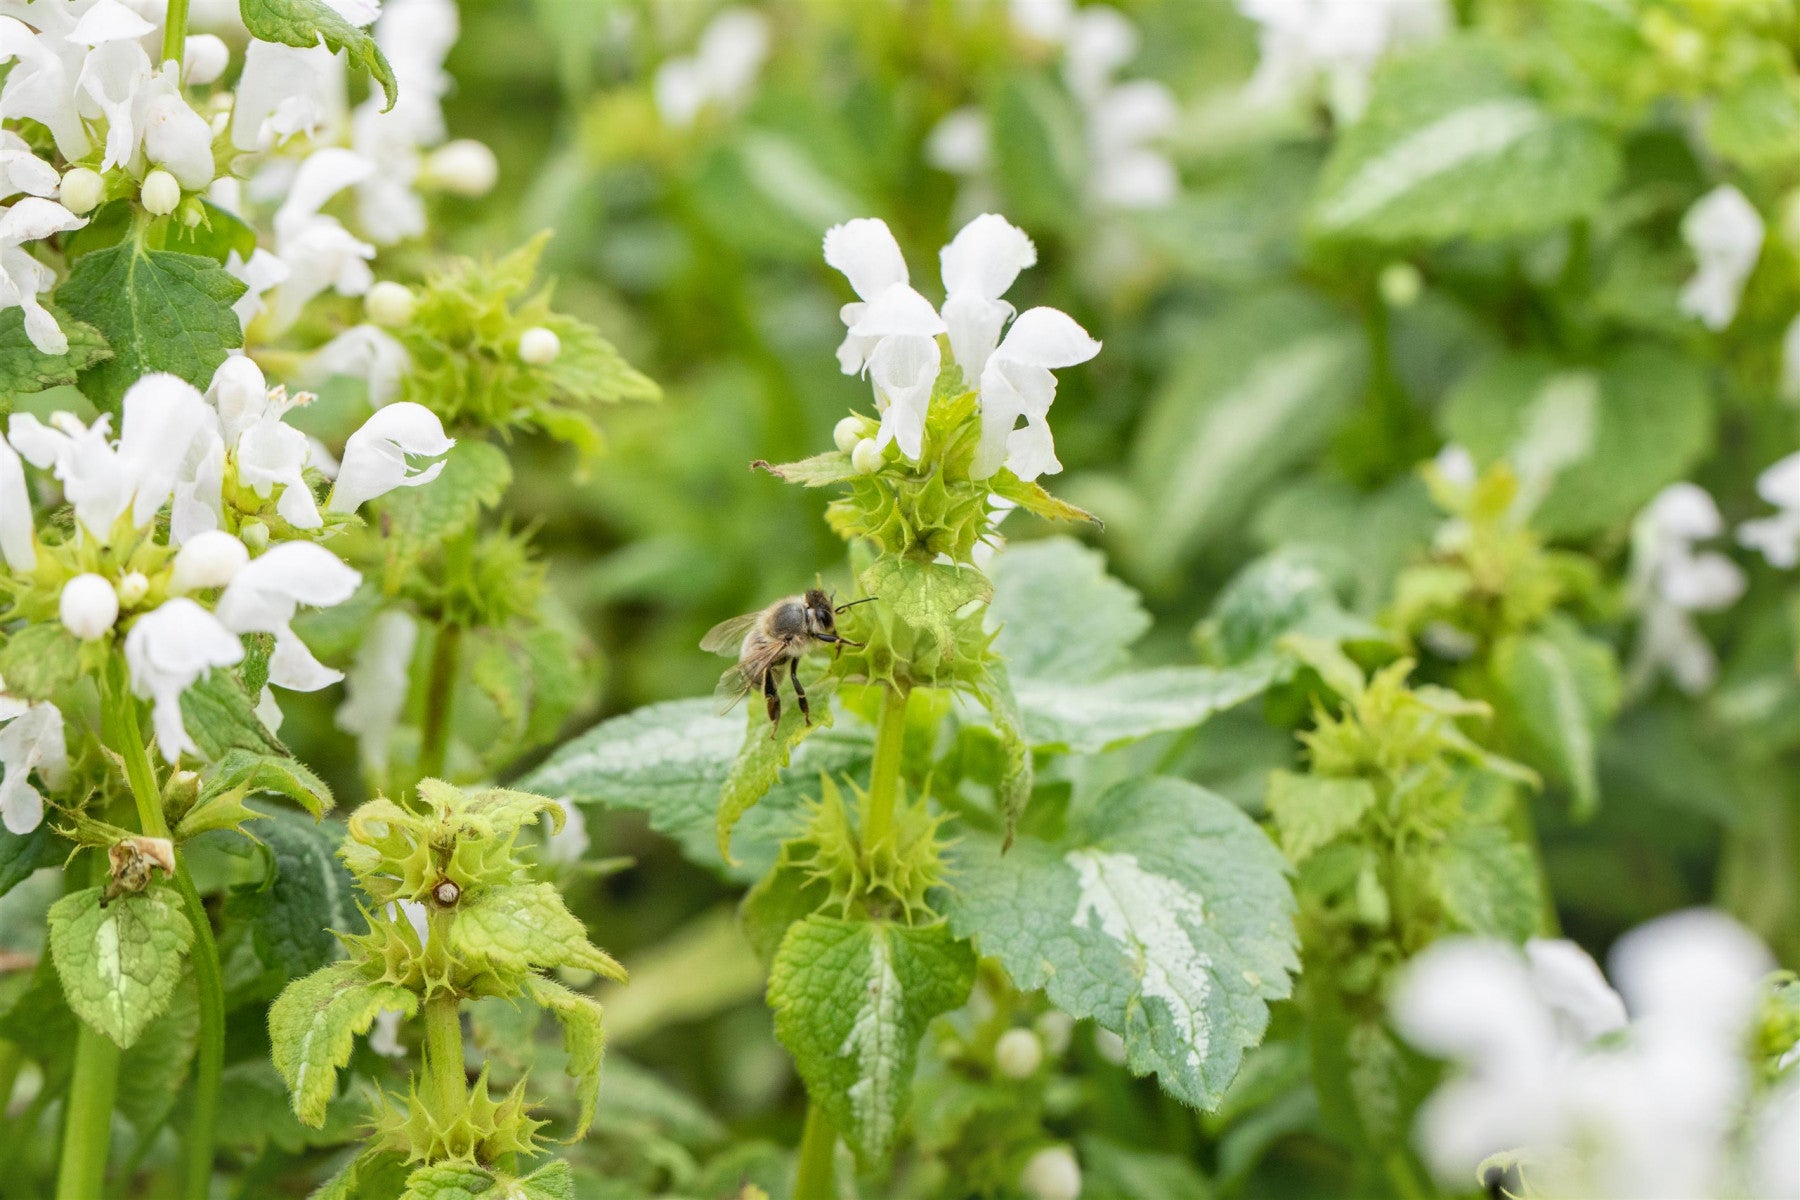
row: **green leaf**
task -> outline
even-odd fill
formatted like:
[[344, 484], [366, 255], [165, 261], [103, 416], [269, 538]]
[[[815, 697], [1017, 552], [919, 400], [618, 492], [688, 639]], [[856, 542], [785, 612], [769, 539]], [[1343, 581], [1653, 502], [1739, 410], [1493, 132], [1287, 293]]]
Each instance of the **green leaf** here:
[[382, 499], [382, 514], [398, 555], [404, 558], [415, 558], [473, 526], [484, 509], [494, 507], [503, 499], [513, 477], [509, 458], [500, 447], [479, 438], [462, 438], [444, 456], [444, 468], [437, 479], [425, 486], [395, 489]]
[[244, 293], [245, 285], [210, 258], [147, 248], [132, 239], [78, 258], [56, 297], [69, 314], [99, 331], [113, 355], [82, 374], [81, 388], [99, 408], [116, 410], [124, 391], [146, 373], [169, 372], [204, 390], [230, 350], [242, 346], [242, 327], [232, 306]]
[[66, 896], [50, 908], [48, 918], [50, 951], [68, 1001], [77, 1016], [121, 1047], [128, 1049], [167, 1006], [181, 975], [194, 932], [172, 887], [154, 883], [140, 893], [128, 893], [103, 906], [101, 888], [89, 888]]
[[1080, 1160], [1082, 1167], [1082, 1196], [1099, 1200], [1168, 1200], [1175, 1197], [1204, 1200], [1215, 1194], [1196, 1166], [1180, 1155], [1154, 1152], [1138, 1147], [1127, 1147], [1104, 1137], [1088, 1136], [1080, 1140]]
[[38, 869], [56, 863], [60, 856], [57, 843], [48, 821], [43, 821], [24, 835], [13, 834], [0, 825], [0, 896], [3, 896], [28, 878]]
[[990, 627], [999, 629], [993, 649], [1004, 659], [1011, 674], [1019, 678], [1043, 678], [1075, 683], [1090, 683], [1126, 666], [1129, 649], [1149, 628], [1151, 622], [1136, 591], [1106, 573], [1104, 555], [1070, 538], [1053, 538], [1010, 546], [993, 564], [993, 594], [986, 618]]
[[51, 307], [51, 311], [68, 340], [68, 351], [62, 355], [47, 355], [36, 349], [25, 332], [23, 308], [13, 307], [0, 312], [0, 396], [9, 402], [18, 395], [75, 384], [79, 373], [111, 356], [104, 337], [98, 330]]
[[1236, 575], [1220, 595], [1198, 633], [1218, 659], [1235, 665], [1277, 652], [1277, 642], [1293, 633], [1333, 645], [1349, 641], [1391, 643], [1394, 638], [1387, 631], [1345, 611], [1325, 570], [1303, 553], [1277, 551], [1252, 562]]
[[235, 748], [255, 756], [286, 757], [287, 750], [262, 722], [255, 710], [255, 701], [235, 674], [226, 669], [215, 669], [180, 695], [184, 726], [205, 759], [218, 761]]
[[1066, 93], [1041, 75], [1020, 75], [1006, 81], [992, 108], [989, 142], [993, 151], [995, 180], [1006, 211], [1029, 229], [1069, 229], [1079, 224], [1085, 205], [1081, 185], [1087, 170], [1083, 120]]
[[483, 1200], [488, 1197], [495, 1180], [494, 1176], [481, 1166], [450, 1163], [417, 1168], [407, 1178], [404, 1191], [397, 1200]]
[[591, 997], [577, 993], [544, 976], [532, 975], [525, 978], [524, 989], [527, 998], [556, 1017], [562, 1028], [567, 1059], [566, 1073], [575, 1079], [579, 1108], [576, 1126], [569, 1136], [572, 1142], [584, 1137], [593, 1120], [599, 1092], [604, 1046], [603, 1018], [600, 1004]]
[[1539, 932], [1542, 903], [1537, 884], [1539, 874], [1531, 849], [1514, 840], [1503, 827], [1479, 824], [1455, 831], [1441, 848], [1434, 861], [1438, 889], [1448, 916], [1458, 929], [1518, 943]]
[[164, 1124], [182, 1093], [197, 1046], [199, 1027], [199, 1004], [191, 970], [184, 974], [165, 1009], [147, 1025], [132, 1047], [120, 1056], [116, 1107], [133, 1125], [140, 1139], [152, 1136]]
[[325, 966], [340, 955], [335, 931], [359, 935], [365, 928], [353, 879], [336, 854], [345, 834], [342, 827], [267, 807], [255, 813], [265, 819], [257, 827], [257, 835], [269, 850], [271, 874], [260, 888], [232, 894], [230, 912], [250, 922], [258, 958], [285, 978], [296, 978]]
[[1288, 858], [1297, 865], [1353, 827], [1376, 804], [1377, 796], [1373, 784], [1361, 779], [1337, 778], [1277, 771], [1270, 775], [1266, 803]]
[[882, 607], [912, 628], [930, 634], [940, 647], [954, 644], [953, 621], [959, 611], [968, 605], [990, 599], [993, 589], [986, 576], [974, 568], [898, 557], [883, 557], [861, 573], [860, 584], [863, 595], [877, 597]]
[[744, 722], [745, 729], [738, 752], [732, 761], [721, 788], [715, 822], [716, 852], [729, 864], [731, 839], [737, 823], [776, 787], [783, 770], [790, 766], [796, 749], [818, 729], [832, 725], [833, 715], [828, 687], [833, 681], [828, 677], [813, 688], [812, 703], [821, 716], [817, 724], [808, 722], [795, 704], [784, 705], [777, 724], [772, 729], [764, 716], [752, 706]]
[[168, 235], [168, 248], [186, 253], [210, 258], [223, 265], [228, 262], [230, 254], [235, 251], [243, 261], [249, 261], [257, 247], [256, 232], [236, 215], [204, 199], [201, 204], [204, 221], [190, 229], [178, 222], [171, 224]]
[[1539, 633], [1510, 636], [1495, 645], [1492, 656], [1493, 677], [1509, 701], [1504, 716], [1520, 729], [1531, 752], [1532, 765], [1544, 767], [1571, 787], [1577, 817], [1590, 816], [1598, 805], [1598, 735], [1621, 701], [1621, 684], [1616, 660], [1610, 646], [1586, 636], [1574, 623], [1558, 619]]
[[1366, 367], [1365, 337], [1343, 313], [1308, 293], [1285, 291], [1247, 299], [1187, 335], [1185, 352], [1151, 400], [1132, 453], [1132, 474], [1143, 519], [1124, 527], [1126, 549], [1153, 575], [1167, 575], [1196, 550], [1230, 531], [1266, 485], [1319, 450], [1361, 391]]
[[1019, 679], [1014, 686], [1029, 742], [1036, 747], [1090, 754], [1160, 733], [1187, 729], [1266, 690], [1281, 671], [1277, 663], [1263, 662], [1228, 668], [1168, 667], [1128, 671], [1095, 683], [1078, 684], [1036, 679]]
[[455, 920], [450, 923], [450, 953], [472, 971], [493, 973], [512, 982], [509, 991], [529, 972], [564, 966], [591, 971], [619, 981], [624, 979], [624, 971], [612, 958], [588, 942], [585, 926], [568, 911], [554, 886], [540, 881], [482, 888], [459, 903]]
[[1551, 229], [1597, 212], [1620, 174], [1622, 157], [1613, 142], [1595, 124], [1554, 114], [1516, 86], [1497, 53], [1472, 38], [1456, 40], [1398, 59], [1378, 74], [1366, 114], [1340, 137], [1321, 175], [1308, 225], [1316, 235], [1386, 242], [1521, 235]]
[[1056, 497], [1035, 481], [1021, 481], [1009, 470], [1004, 468], [989, 479], [989, 485], [995, 495], [1012, 501], [1025, 511], [1044, 520], [1071, 522], [1085, 522], [1104, 529], [1104, 523], [1096, 515]]
[[844, 720], [800, 743], [779, 779], [734, 828], [732, 865], [727, 866], [718, 849], [716, 828], [721, 792], [746, 737], [743, 717], [719, 713], [713, 699], [691, 699], [651, 705], [604, 722], [560, 747], [547, 761], [518, 782], [522, 788], [574, 802], [645, 812], [653, 829], [677, 839], [687, 857], [747, 884], [759, 878], [773, 866], [780, 843], [800, 831], [804, 798], [817, 793], [819, 775], [859, 771], [872, 758], [872, 730], [860, 721]]
[[835, 485], [857, 478], [861, 474], [853, 465], [849, 453], [833, 450], [791, 463], [772, 464], [765, 460], [752, 460], [751, 468], [762, 470], [784, 481], [811, 488]]
[[257, 752], [240, 748], [227, 750], [202, 772], [202, 785], [193, 812], [230, 793], [271, 793], [289, 798], [317, 818], [333, 807], [334, 801], [328, 785], [302, 763], [291, 757]]
[[1155, 1072], [1166, 1090], [1189, 1105], [1216, 1107], [1248, 1048], [1258, 1043], [1268, 1023], [1268, 1001], [1288, 997], [1297, 965], [1293, 899], [1281, 855], [1263, 832], [1233, 804], [1183, 780], [1146, 778], [1121, 783], [1072, 815], [1066, 834], [1053, 843], [1025, 836], [1005, 856], [993, 836], [969, 832], [954, 853], [956, 886], [946, 900], [951, 928], [1005, 967], [1017, 987], [1046, 989], [1053, 1003], [1077, 1018], [1091, 1018], [1125, 1039], [1128, 1064], [1135, 1073]]
[[1629, 520], [1663, 487], [1680, 479], [1710, 450], [1713, 442], [1713, 405], [1706, 375], [1695, 361], [1662, 346], [1633, 345], [1604, 361], [1597, 372], [1571, 373], [1542, 354], [1504, 356], [1479, 367], [1451, 392], [1439, 412], [1439, 426], [1447, 438], [1465, 446], [1482, 465], [1515, 455], [1535, 425], [1549, 418], [1558, 382], [1585, 378], [1599, 389], [1592, 416], [1593, 434], [1585, 455], [1559, 472], [1533, 515], [1533, 526], [1550, 537], [1576, 537], [1603, 531]]
[[81, 643], [58, 620], [26, 624], [0, 647], [0, 675], [8, 694], [32, 701], [53, 700], [60, 692], [73, 685], [81, 676]]
[[1711, 113], [1707, 131], [1713, 146], [1725, 157], [1752, 168], [1773, 168], [1800, 158], [1800, 84], [1778, 65], [1768, 63], [1727, 82]]
[[1001, 753], [1000, 772], [996, 787], [1004, 822], [1005, 840], [1008, 846], [1029, 802], [1033, 786], [1034, 768], [1031, 745], [1026, 735], [1023, 719], [1006, 665], [999, 660], [987, 664], [979, 689], [981, 698], [991, 717]]
[[974, 981], [975, 954], [942, 923], [913, 927], [872, 920], [849, 921], [815, 914], [790, 927], [771, 968], [768, 999], [774, 1011], [777, 1036], [793, 1055], [812, 1102], [820, 1105], [866, 1167], [882, 1161], [892, 1146], [909, 1096], [919, 1040], [931, 1019], [965, 1002]]
[[392, 108], [399, 93], [392, 68], [371, 34], [350, 22], [323, 0], [240, 0], [240, 14], [247, 30], [254, 38], [301, 48], [310, 48], [322, 42], [332, 51], [345, 51], [351, 65], [366, 69], [382, 87], [388, 109]]
[[291, 1091], [294, 1114], [305, 1124], [316, 1129], [324, 1123], [328, 1106], [336, 1091], [336, 1073], [348, 1063], [357, 1037], [366, 1033], [381, 1010], [393, 1009], [409, 1017], [417, 1011], [417, 994], [396, 985], [368, 981], [353, 964], [337, 963], [289, 984], [268, 1010], [272, 1061]]

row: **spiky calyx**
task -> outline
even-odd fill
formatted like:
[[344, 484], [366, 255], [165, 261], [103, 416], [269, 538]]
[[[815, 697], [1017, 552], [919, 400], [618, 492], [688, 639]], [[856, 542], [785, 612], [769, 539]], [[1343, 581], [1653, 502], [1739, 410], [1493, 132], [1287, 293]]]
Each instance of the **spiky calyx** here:
[[382, 1146], [404, 1156], [411, 1163], [448, 1163], [493, 1164], [508, 1154], [532, 1154], [538, 1146], [538, 1132], [548, 1123], [532, 1117], [525, 1096], [526, 1080], [522, 1079], [503, 1097], [497, 1100], [490, 1095], [486, 1069], [458, 1103], [447, 1103], [420, 1090], [415, 1079], [404, 1100], [384, 1093], [375, 1120], [376, 1137]]
[[[943, 855], [946, 844], [938, 835], [945, 817], [932, 813], [924, 796], [909, 802], [903, 795], [897, 803], [892, 824], [879, 840], [866, 844], [854, 824], [840, 789], [829, 777], [821, 777], [821, 799], [810, 807], [806, 832], [787, 847], [786, 862], [803, 873], [809, 882], [822, 885], [830, 896], [823, 907], [847, 917], [859, 913], [920, 924], [937, 919], [926, 899], [928, 892], [946, 882]], [[853, 784], [861, 809], [864, 793]]]

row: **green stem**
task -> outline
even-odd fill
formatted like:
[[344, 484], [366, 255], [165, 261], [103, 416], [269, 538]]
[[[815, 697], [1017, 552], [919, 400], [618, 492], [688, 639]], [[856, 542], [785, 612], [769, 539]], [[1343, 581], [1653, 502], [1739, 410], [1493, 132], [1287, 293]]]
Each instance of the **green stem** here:
[[798, 1154], [798, 1164], [792, 1200], [836, 1200], [835, 1165], [837, 1136], [828, 1118], [818, 1104], [809, 1102], [802, 1139]]
[[464, 1060], [459, 998], [453, 994], [440, 994], [426, 1001], [425, 1008], [426, 1027], [425, 1068], [428, 1089], [434, 1098], [433, 1106], [439, 1121], [449, 1121], [462, 1112], [467, 1100], [467, 1081]]
[[878, 723], [870, 786], [862, 815], [863, 843], [865, 850], [879, 844], [890, 835], [899, 788], [902, 756], [906, 727], [906, 710], [909, 693], [889, 685], [884, 692], [884, 700]]
[[[196, 986], [199, 1011], [198, 1049], [189, 1130], [186, 1138], [184, 1200], [206, 1200], [210, 1189], [224, 1055], [224, 997], [219, 954], [207, 912], [183, 857], [177, 852], [175, 880], [194, 938], [190, 955]], [[131, 696], [117, 675], [105, 701], [109, 739], [123, 761], [142, 830], [148, 837], [171, 838], [154, 772], [139, 723], [137, 702]]]
[[[120, 1050], [116, 1044], [83, 1021], [78, 1021], [77, 1043], [64, 1124], [55, 1200], [98, 1200], [103, 1194], [110, 1147], [111, 1117], [117, 1090]], [[94, 855], [91, 876], [93, 883], [104, 884], [108, 876], [105, 857]]]
[[162, 55], [163, 62], [173, 61], [179, 64], [184, 63], [189, 0], [168, 0]]
[[434, 646], [425, 700], [426, 708], [421, 736], [420, 771], [423, 778], [443, 778], [445, 770], [460, 649], [461, 629], [455, 625], [440, 627]]

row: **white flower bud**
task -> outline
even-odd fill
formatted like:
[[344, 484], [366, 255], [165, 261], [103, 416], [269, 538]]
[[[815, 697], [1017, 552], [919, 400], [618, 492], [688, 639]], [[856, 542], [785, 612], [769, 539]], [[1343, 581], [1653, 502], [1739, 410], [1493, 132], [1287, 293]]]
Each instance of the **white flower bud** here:
[[243, 524], [239, 531], [239, 537], [250, 550], [258, 553], [267, 548], [270, 538], [270, 532], [266, 524], [256, 519]]
[[879, 470], [883, 463], [884, 456], [873, 438], [863, 438], [856, 444], [851, 453], [853, 468], [861, 474], [871, 474]]
[[1060, 1010], [1051, 1010], [1041, 1015], [1035, 1023], [1034, 1027], [1044, 1045], [1046, 1052], [1053, 1057], [1059, 1057], [1067, 1051], [1071, 1042], [1075, 1021], [1069, 1014]]
[[69, 170], [62, 177], [59, 192], [59, 198], [64, 207], [77, 215], [85, 215], [97, 207], [104, 198], [105, 184], [103, 177], [97, 171], [84, 167], [77, 167]]
[[112, 585], [101, 575], [85, 573], [73, 578], [64, 585], [59, 602], [59, 616], [66, 628], [82, 641], [93, 641], [106, 635], [116, 623], [120, 607], [119, 598]]
[[851, 453], [864, 434], [865, 426], [861, 418], [854, 416], [848, 416], [837, 422], [833, 432], [834, 443], [841, 452]]
[[554, 362], [561, 352], [560, 339], [554, 331], [542, 326], [534, 326], [524, 331], [519, 342], [518, 353], [521, 360], [528, 365], [543, 366]]
[[995, 1049], [996, 1068], [1001, 1076], [1014, 1080], [1028, 1079], [1036, 1073], [1042, 1064], [1044, 1056], [1043, 1045], [1035, 1033], [1028, 1029], [1013, 1028], [1008, 1030], [998, 1039]]
[[125, 574], [120, 580], [117, 591], [119, 602], [127, 607], [135, 606], [143, 600], [149, 591], [149, 580], [142, 572], [132, 571]]
[[1378, 280], [1378, 288], [1383, 299], [1390, 308], [1403, 309], [1412, 306], [1418, 299], [1422, 290], [1423, 282], [1421, 274], [1413, 264], [1402, 261], [1391, 263], [1383, 269]]
[[1123, 1040], [1119, 1035], [1103, 1028], [1096, 1028], [1094, 1032], [1094, 1047], [1098, 1055], [1105, 1061], [1114, 1065], [1123, 1065], [1127, 1060], [1127, 1049]]
[[401, 326], [409, 323], [417, 303], [412, 292], [404, 285], [390, 281], [381, 281], [374, 284], [365, 296], [365, 309], [370, 319], [375, 325], [390, 328]]
[[1037, 1151], [1027, 1162], [1020, 1175], [1020, 1188], [1033, 1200], [1079, 1200], [1082, 1188], [1082, 1176], [1079, 1164], [1071, 1148], [1066, 1145], [1054, 1145]]
[[190, 86], [204, 86], [218, 80], [224, 73], [229, 63], [229, 50], [225, 42], [215, 35], [203, 34], [186, 37], [183, 60], [183, 74], [185, 83]]
[[468, 197], [481, 197], [493, 188], [498, 178], [498, 163], [493, 151], [483, 143], [470, 139], [458, 139], [447, 143], [431, 154], [426, 164], [425, 175], [427, 181], [444, 191]]
[[162, 169], [155, 169], [148, 174], [142, 184], [140, 198], [144, 208], [153, 215], [166, 215], [174, 211], [181, 199], [181, 187], [172, 174]]
[[185, 542], [175, 557], [170, 585], [171, 593], [182, 594], [198, 590], [226, 586], [249, 561], [249, 553], [241, 539], [221, 530], [208, 530], [196, 534]]

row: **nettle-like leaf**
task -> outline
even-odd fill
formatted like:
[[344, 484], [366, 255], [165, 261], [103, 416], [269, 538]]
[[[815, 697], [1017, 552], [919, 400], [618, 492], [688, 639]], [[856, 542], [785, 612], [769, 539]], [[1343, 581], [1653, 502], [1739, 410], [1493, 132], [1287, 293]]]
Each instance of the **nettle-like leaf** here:
[[1297, 865], [1354, 827], [1377, 802], [1377, 794], [1372, 783], [1363, 779], [1340, 778], [1276, 771], [1271, 774], [1265, 802], [1288, 858]]
[[971, 832], [953, 853], [956, 884], [944, 901], [952, 930], [1001, 963], [1021, 989], [1045, 988], [1054, 1003], [1077, 1018], [1091, 1018], [1125, 1039], [1128, 1065], [1139, 1074], [1155, 1072], [1166, 1091], [1191, 1105], [1214, 1108], [1237, 1071], [1245, 1050], [1259, 1041], [1268, 1023], [1268, 1002], [1289, 996], [1298, 966], [1292, 896], [1281, 855], [1263, 832], [1234, 804], [1183, 780], [1147, 778], [1123, 782], [1072, 815], [1067, 831], [1055, 843], [1025, 836], [1003, 856], [997, 838]]
[[570, 1134], [570, 1141], [580, 1140], [591, 1127], [598, 1099], [604, 1050], [604, 1033], [602, 1008], [594, 998], [576, 992], [544, 976], [533, 975], [526, 978], [524, 988], [526, 998], [553, 1015], [562, 1027], [567, 1060], [566, 1073], [574, 1079], [579, 1105], [576, 1127]]
[[0, 312], [0, 395], [9, 403], [15, 396], [41, 391], [52, 387], [74, 385], [80, 372], [88, 369], [111, 356], [111, 351], [99, 330], [64, 313], [51, 309], [68, 341], [68, 351], [61, 355], [47, 355], [37, 349], [24, 330], [24, 308], [14, 307]]
[[1366, 370], [1366, 338], [1349, 316], [1312, 294], [1291, 289], [1249, 299], [1193, 331], [1182, 356], [1151, 400], [1132, 454], [1132, 476], [1142, 519], [1121, 524], [1125, 551], [1152, 575], [1168, 575], [1197, 550], [1231, 529], [1265, 487], [1297, 463], [1307, 461], [1324, 443], [1361, 394]]
[[567, 910], [554, 886], [540, 881], [482, 888], [459, 903], [455, 920], [448, 924], [450, 954], [472, 971], [493, 973], [513, 985], [499, 989], [502, 995], [532, 972], [564, 966], [591, 971], [621, 981], [625, 973], [618, 963], [587, 940], [585, 926]]
[[[1598, 369], [1565, 370], [1545, 354], [1498, 356], [1474, 370], [1453, 389], [1439, 410], [1438, 425], [1446, 437], [1467, 448], [1481, 465], [1517, 456], [1544, 425], [1553, 425], [1565, 431], [1579, 423], [1592, 431], [1577, 460], [1560, 470], [1532, 516], [1533, 527], [1551, 537], [1576, 537], [1603, 531], [1630, 519], [1663, 487], [1682, 478], [1712, 447], [1714, 434], [1710, 388], [1703, 368], [1690, 358], [1658, 345], [1631, 346], [1605, 360]], [[1566, 409], [1575, 402], [1589, 410], [1576, 415]]]
[[147, 248], [132, 238], [78, 258], [56, 298], [69, 315], [96, 330], [113, 353], [81, 374], [81, 388], [98, 406], [115, 410], [126, 388], [147, 373], [169, 372], [204, 390], [230, 350], [243, 346], [242, 326], [232, 307], [247, 286], [210, 258]]
[[131, 1122], [140, 1137], [149, 1137], [162, 1127], [181, 1095], [197, 1046], [200, 1020], [196, 989], [191, 972], [184, 974], [165, 1009], [145, 1027], [132, 1047], [121, 1054], [115, 1107]]
[[295, 802], [317, 819], [334, 806], [334, 799], [328, 785], [306, 766], [294, 758], [235, 747], [227, 750], [203, 771], [201, 789], [190, 816], [212, 802], [232, 794], [268, 793], [283, 796]]
[[442, 1164], [418, 1168], [408, 1175], [398, 1200], [574, 1200], [574, 1177], [567, 1162], [554, 1161], [523, 1177], [517, 1178], [473, 1165]]
[[50, 951], [70, 1006], [85, 1022], [123, 1048], [129, 1048], [167, 1006], [181, 976], [194, 933], [175, 890], [165, 884], [153, 884], [141, 892], [124, 894], [103, 906], [101, 888], [89, 888], [67, 895], [50, 908], [48, 918]]
[[388, 540], [390, 556], [402, 562], [413, 561], [451, 537], [474, 526], [483, 510], [499, 504], [513, 480], [511, 461], [501, 448], [477, 437], [459, 439], [444, 458], [444, 468], [438, 478], [425, 486], [397, 489], [382, 499], [383, 530]]
[[1518, 943], [1538, 932], [1543, 903], [1538, 886], [1539, 875], [1532, 851], [1499, 825], [1476, 825], [1454, 831], [1435, 857], [1436, 889], [1454, 926], [1480, 935], [1501, 938]]
[[205, 759], [212, 761], [221, 760], [233, 750], [240, 750], [256, 758], [290, 758], [286, 748], [257, 715], [255, 701], [240, 678], [229, 669], [215, 669], [182, 693], [180, 699], [184, 726]]
[[418, 998], [414, 992], [395, 985], [369, 981], [353, 964], [339, 963], [324, 968], [289, 985], [268, 1010], [272, 1061], [291, 1091], [293, 1110], [303, 1124], [316, 1128], [324, 1123], [328, 1106], [335, 1093], [337, 1072], [348, 1063], [357, 1037], [366, 1034], [380, 1010], [391, 1009], [408, 1016], [417, 1012]]
[[393, 70], [371, 33], [356, 26], [323, 0], [240, 0], [240, 14], [246, 28], [256, 39], [302, 48], [311, 48], [322, 43], [334, 52], [345, 51], [351, 65], [366, 69], [382, 87], [388, 108], [392, 108], [399, 92]]
[[523, 788], [575, 802], [645, 812], [653, 828], [677, 840], [690, 860], [718, 869], [738, 882], [753, 882], [772, 868], [781, 843], [801, 830], [804, 799], [817, 794], [819, 774], [857, 773], [873, 756], [873, 732], [867, 725], [846, 716], [799, 744], [773, 784], [734, 827], [730, 862], [719, 853], [717, 831], [721, 792], [747, 736], [742, 715], [720, 714], [711, 698], [657, 703], [609, 720], [565, 744], [520, 783]]
[[252, 812], [263, 819], [256, 827], [257, 838], [268, 848], [271, 872], [261, 887], [233, 894], [229, 911], [250, 921], [257, 955], [265, 965], [285, 978], [296, 978], [324, 966], [339, 956], [339, 944], [333, 932], [362, 933], [366, 924], [358, 907], [354, 881], [337, 856], [344, 828], [271, 808]]
[[1492, 656], [1493, 679], [1506, 699], [1506, 716], [1523, 736], [1532, 766], [1542, 767], [1571, 787], [1577, 816], [1590, 816], [1599, 804], [1598, 745], [1601, 733], [1621, 702], [1622, 688], [1617, 662], [1610, 645], [1587, 636], [1574, 622], [1560, 618], [1548, 622], [1542, 632], [1509, 636], [1495, 645]]
[[1197, 633], [1215, 659], [1237, 665], [1280, 651], [1281, 638], [1294, 634], [1338, 645], [1350, 641], [1397, 645], [1392, 633], [1346, 611], [1325, 569], [1305, 552], [1274, 552], [1250, 563], [1234, 577], [1219, 596]]
[[58, 840], [53, 834], [50, 821], [42, 821], [30, 831], [22, 835], [14, 834], [0, 825], [0, 897], [4, 896], [42, 867], [54, 864], [61, 856], [58, 849]]
[[969, 567], [892, 556], [881, 558], [860, 575], [862, 594], [875, 597], [888, 612], [913, 628], [930, 635], [939, 647], [951, 645], [955, 639], [953, 623], [959, 611], [971, 604], [987, 601], [992, 593], [991, 584], [979, 570]]
[[1622, 170], [1620, 150], [1596, 124], [1552, 113], [1514, 83], [1498, 53], [1475, 38], [1466, 36], [1397, 60], [1379, 73], [1365, 114], [1338, 141], [1320, 179], [1309, 219], [1310, 230], [1320, 236], [1387, 242], [1521, 235], [1549, 229], [1597, 212]]
[[821, 1105], [865, 1166], [880, 1162], [890, 1151], [909, 1097], [917, 1048], [928, 1021], [966, 1001], [974, 981], [975, 953], [942, 923], [915, 927], [884, 921], [851, 921], [814, 914], [790, 927], [771, 966], [768, 999], [774, 1011], [777, 1035], [792, 1054], [813, 1102]]
[[73, 685], [82, 675], [82, 644], [58, 620], [29, 623], [10, 636], [0, 648], [0, 678], [4, 679], [6, 693], [19, 698], [31, 700], [53, 700], [59, 692]]
[[1165, 667], [1129, 671], [1096, 683], [1074, 684], [1028, 679], [1014, 681], [1029, 740], [1035, 747], [1092, 754], [1156, 734], [1196, 727], [1214, 715], [1263, 693], [1284, 671], [1279, 664], [1264, 662], [1229, 668]]

